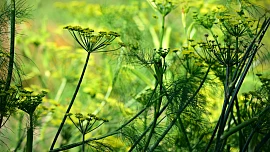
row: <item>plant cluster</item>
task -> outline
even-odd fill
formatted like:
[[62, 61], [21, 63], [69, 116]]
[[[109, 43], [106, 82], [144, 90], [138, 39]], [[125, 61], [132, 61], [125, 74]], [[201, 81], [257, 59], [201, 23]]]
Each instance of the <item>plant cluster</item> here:
[[[94, 27], [84, 28], [73, 24], [63, 27], [69, 32], [76, 44], [71, 47], [62, 48], [47, 43], [48, 39], [47, 30], [42, 31], [44, 35], [24, 42], [19, 38], [17, 45], [24, 48], [23, 54], [31, 58], [38, 59], [42, 56], [43, 60], [40, 64], [45, 73], [27, 69], [29, 80], [37, 79], [41, 86], [50, 90], [48, 94], [44, 91], [37, 93], [23, 88], [22, 84], [15, 86], [14, 79], [15, 53], [14, 46], [15, 36], [16, 2], [12, 1], [10, 17], [10, 51], [0, 51], [1, 70], [0, 75], [0, 120], [1, 129], [12, 115], [16, 114], [18, 109], [27, 114], [29, 122], [27, 129], [25, 150], [29, 152], [34, 151], [34, 130], [37, 125], [41, 128], [41, 134], [35, 142], [39, 143], [47, 137], [53, 138], [52, 143], [43, 143], [46, 148], [50, 145], [49, 152], [60, 151], [76, 148], [81, 151], [190, 151], [259, 151], [266, 151], [270, 149], [270, 109], [270, 81], [266, 74], [256, 74], [261, 84], [257, 88], [244, 93], [240, 90], [254, 62], [259, 62], [261, 55], [265, 53], [261, 51], [264, 46], [262, 42], [270, 25], [270, 19], [267, 11], [248, 1], [229, 2], [219, 5], [213, 2], [210, 6], [215, 7], [209, 11], [203, 12], [203, 4], [199, 7], [200, 2], [191, 3], [168, 0], [149, 0], [145, 1], [127, 2], [131, 5], [115, 4], [107, 7], [83, 2], [56, 3], [57, 7], [67, 10], [77, 18], [81, 24], [90, 24]], [[41, 118], [43, 123], [37, 124], [38, 108], [40, 104], [54, 105], [55, 110], [47, 113]], [[19, 132], [20, 138], [14, 151], [21, 149], [25, 137]], [[78, 7], [92, 8], [86, 13], [79, 12]], [[31, 53], [31, 46], [42, 53]], [[84, 21], [88, 17], [98, 22], [93, 25], [92, 21]], [[53, 135], [46, 135], [48, 129], [53, 130]], [[93, 30], [106, 26], [99, 33]], [[154, 9], [156, 14], [152, 15]]]

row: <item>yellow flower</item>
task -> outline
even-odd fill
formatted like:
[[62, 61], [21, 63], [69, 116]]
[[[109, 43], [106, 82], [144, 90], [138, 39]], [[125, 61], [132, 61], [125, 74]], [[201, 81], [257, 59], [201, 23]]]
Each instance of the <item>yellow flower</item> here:
[[[111, 43], [115, 38], [121, 36], [117, 33], [112, 31], [109, 32], [101, 31], [96, 34], [94, 34], [94, 30], [89, 28], [83, 28], [79, 26], [65, 26], [64, 29], [67, 29], [73, 37], [79, 44], [82, 48], [88, 52], [92, 52], [103, 49], [109, 45], [111, 44]], [[119, 46], [122, 47], [122, 46], [123, 45]]]

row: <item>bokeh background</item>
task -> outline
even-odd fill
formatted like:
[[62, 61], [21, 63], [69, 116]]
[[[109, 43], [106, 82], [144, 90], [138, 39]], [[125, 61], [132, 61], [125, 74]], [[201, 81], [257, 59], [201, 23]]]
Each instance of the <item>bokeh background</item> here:
[[[67, 30], [62, 29], [67, 25], [79, 25], [83, 27], [88, 27], [97, 31], [116, 31], [122, 36], [116, 39], [116, 42], [123, 42], [145, 50], [156, 48], [160, 45], [158, 40], [160, 25], [160, 16], [149, 4], [147, 0], [26, 0], [24, 7], [29, 8], [29, 14], [21, 24], [16, 25], [16, 58], [22, 70], [22, 80], [23, 84], [27, 89], [37, 91], [46, 89], [49, 92], [46, 97], [41, 106], [38, 107], [38, 114], [34, 136], [34, 147], [35, 151], [47, 151], [50, 145], [74, 91], [85, 61], [86, 53], [83, 49], [79, 47]], [[72, 113], [92, 113], [104, 118], [111, 120], [97, 130], [87, 134], [87, 137], [93, 137], [107, 133], [117, 128], [138, 111], [143, 103], [135, 100], [141, 92], [148, 88], [154, 87], [154, 78], [145, 67], [130, 60], [125, 54], [128, 49], [124, 48], [116, 51], [105, 53], [93, 53], [81, 88], [75, 103], [72, 109]], [[165, 47], [176, 48], [180, 48], [187, 43], [187, 30], [191, 30], [192, 38], [198, 41], [203, 40], [206, 29], [190, 26], [194, 21], [192, 17], [193, 10], [202, 13], [210, 12], [217, 6], [225, 2], [219, 2], [212, 0], [204, 1], [200, 0], [189, 0], [179, 2], [177, 7], [169, 14], [166, 23], [166, 28], [164, 42]], [[264, 39], [265, 44], [261, 49], [261, 57], [256, 59], [249, 74], [246, 79], [241, 92], [249, 91], [260, 85], [258, 78], [253, 74], [260, 73], [267, 76], [269, 73], [269, 46], [270, 32], [268, 31]], [[3, 133], [5, 136], [4, 144], [0, 144], [3, 149], [14, 149], [20, 144], [22, 148], [26, 141], [19, 142], [21, 137], [25, 132], [27, 121], [27, 117], [19, 112], [9, 120], [8, 126]], [[68, 121], [63, 130], [63, 134], [57, 146], [79, 141], [80, 135], [76, 130], [72, 123]], [[215, 92], [209, 93], [208, 100], [213, 102], [215, 106], [211, 112], [212, 114], [211, 119], [215, 119], [218, 115], [219, 103], [215, 100], [222, 99], [222, 88], [217, 87]], [[119, 151], [126, 151], [128, 147], [126, 143], [118, 136], [111, 136], [101, 141], [111, 145]], [[258, 5], [269, 6], [269, 1], [257, 1]], [[77, 149], [70, 151], [79, 151]]]

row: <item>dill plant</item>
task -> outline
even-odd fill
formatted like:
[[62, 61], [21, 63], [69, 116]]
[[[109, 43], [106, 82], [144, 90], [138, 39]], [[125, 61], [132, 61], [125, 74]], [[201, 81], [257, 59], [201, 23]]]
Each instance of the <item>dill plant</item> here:
[[[224, 134], [225, 126], [231, 127], [232, 122], [236, 125], [246, 124], [247, 122], [242, 122], [238, 98], [237, 97], [239, 90], [255, 56], [262, 45], [261, 41], [265, 33], [269, 26], [269, 18], [266, 13], [260, 14], [258, 18], [247, 15], [249, 11], [254, 8], [247, 7], [246, 3], [240, 3], [240, 10], [232, 14], [229, 10], [221, 11], [219, 7], [216, 12], [200, 16], [197, 14], [194, 15], [196, 22], [202, 26], [210, 32], [213, 39], [212, 40], [208, 38], [208, 34], [205, 35], [205, 42], [199, 43], [200, 51], [195, 51], [198, 53], [203, 52], [217, 61], [220, 64], [213, 69], [223, 84], [224, 92], [224, 99], [222, 111], [211, 138], [205, 151], [208, 151], [212, 143], [215, 136], [216, 135], [214, 151], [221, 151], [224, 149], [230, 149], [230, 145], [225, 144], [230, 140], [227, 138], [220, 138]], [[244, 143], [247, 142], [242, 131], [238, 127], [239, 139], [239, 147], [240, 151], [245, 151]], [[216, 34], [213, 30], [216, 25], [220, 29], [222, 34]], [[257, 119], [251, 118], [252, 122]]]
[[[202, 150], [209, 151], [213, 150], [217, 151], [221, 151], [225, 149], [229, 150], [237, 145], [226, 144], [229, 138], [237, 132], [239, 133], [239, 142], [238, 146], [240, 150], [245, 149], [243, 136], [242, 129], [257, 122], [258, 118], [254, 117], [248, 120], [243, 121], [239, 116], [241, 109], [236, 97], [237, 93], [248, 70], [254, 56], [260, 47], [260, 43], [268, 27], [268, 17], [264, 14], [257, 22], [244, 16], [247, 11], [243, 4], [243, 10], [236, 12], [230, 11], [220, 11], [220, 9], [209, 14], [194, 13], [194, 23], [187, 22], [189, 8], [181, 9], [182, 17], [182, 22], [185, 34], [180, 47], [173, 49], [164, 45], [165, 37], [169, 24], [165, 24], [168, 15], [182, 5], [169, 1], [148, 1], [150, 4], [159, 15], [160, 25], [158, 29], [160, 34], [157, 38], [151, 33], [155, 43], [156, 49], [147, 49], [142, 46], [142, 39], [144, 35], [140, 33], [138, 29], [134, 28], [134, 31], [128, 30], [128, 25], [123, 24], [123, 28], [135, 36], [133, 37], [123, 34], [128, 40], [122, 39], [126, 44], [127, 51], [124, 55], [131, 64], [142, 66], [147, 73], [150, 74], [150, 81], [155, 83], [151, 84], [141, 91], [134, 99], [140, 103], [140, 109], [136, 114], [115, 130], [97, 138], [90, 138], [82, 142], [72, 144], [54, 150], [62, 150], [70, 148], [117, 134], [121, 134], [123, 139], [128, 141], [129, 151], [152, 151], [156, 150], [165, 151], [183, 150], [185, 151]], [[208, 111], [206, 110], [207, 102], [207, 97], [206, 88], [215, 85], [216, 81], [215, 76], [223, 84], [224, 92], [224, 109], [220, 117], [223, 122], [218, 121], [217, 124], [206, 119]], [[202, 34], [204, 39], [201, 43], [196, 41], [197, 35], [202, 33], [193, 31], [197, 28], [206, 28], [207, 34]], [[117, 27], [118, 22], [113, 22], [114, 16], [110, 12], [108, 20], [108, 26]], [[129, 21], [136, 24], [139, 19], [135, 17], [135, 22], [127, 19], [130, 14], [126, 15], [122, 22]], [[252, 26], [255, 22], [258, 23], [256, 27]], [[232, 106], [235, 106], [236, 111], [232, 110]], [[216, 124], [216, 129], [210, 128]], [[217, 127], [219, 130], [216, 137]], [[233, 122], [233, 125], [227, 122]], [[228, 2], [228, 10], [230, 5]], [[229, 119], [227, 115], [231, 115]], [[228, 126], [229, 129], [225, 131]]]
[[16, 25], [22, 21], [29, 15], [29, 10], [25, 5], [25, 1], [17, 1], [13, 0], [8, 3], [7, 1], [2, 1], [0, 7], [0, 26], [1, 24], [0, 32], [1, 36], [0, 41], [0, 63], [1, 63], [0, 67], [1, 95], [2, 93], [1, 101], [0, 128], [4, 125], [7, 120], [7, 118], [4, 122], [4, 117], [9, 117], [15, 111], [10, 109], [16, 109], [16, 101], [15, 97], [17, 93], [16, 86], [21, 86], [21, 73], [20, 66], [18, 62], [15, 57], [15, 39]]
[[[1, 3], [0, 19], [1, 29], [0, 27], [1, 38], [0, 59], [1, 65], [0, 69], [1, 69], [0, 83], [1, 87], [0, 92], [0, 102], [1, 106], [0, 111], [0, 125], [1, 133], [2, 135], [2, 130], [5, 125], [10, 117], [16, 114], [18, 109], [19, 109], [30, 115], [29, 116], [29, 124], [27, 131], [27, 138], [26, 151], [32, 152], [33, 146], [34, 119], [34, 113], [37, 106], [41, 103], [42, 99], [45, 95], [45, 92], [38, 94], [33, 95], [32, 92], [28, 92], [23, 88], [21, 80], [21, 70], [16, 57], [15, 59], [15, 40], [16, 24], [21, 22], [28, 15], [29, 11], [24, 1], [17, 1], [13, 0], [8, 3], [8, 2]], [[18, 145], [15, 150], [17, 150], [21, 143], [18, 140]], [[2, 140], [1, 138], [1, 143], [5, 144]], [[6, 28], [10, 26], [10, 29]], [[10, 36], [6, 35], [10, 34]], [[7, 44], [9, 41], [9, 45]]]
[[[131, 140], [131, 147], [129, 151], [137, 150], [140, 151], [152, 151], [155, 149], [165, 150], [162, 146], [158, 146], [160, 141], [165, 141], [173, 139], [168, 133], [172, 128], [175, 124], [180, 129], [175, 132], [181, 131], [179, 135], [184, 136], [187, 147], [191, 148], [189, 139], [187, 137], [187, 133], [184, 128], [181, 120], [178, 120], [184, 110], [186, 114], [194, 108], [202, 103], [203, 95], [197, 96], [205, 81], [209, 70], [206, 66], [198, 66], [200, 61], [200, 60], [189, 47], [184, 46], [178, 49], [163, 48], [163, 39], [165, 28], [165, 18], [177, 5], [169, 1], [160, 2], [150, 2], [160, 15], [161, 17], [161, 22], [159, 48], [152, 51], [142, 50], [141, 54], [138, 54], [141, 50], [131, 50], [130, 56], [134, 57], [150, 71], [155, 79], [155, 87], [152, 89], [148, 89], [145, 93], [140, 95], [137, 99], [140, 101], [145, 100], [143, 105], [146, 117], [143, 119], [144, 128], [141, 133], [137, 132], [141, 135], [132, 137], [128, 135], [131, 130], [129, 129], [124, 134], [127, 138]], [[146, 115], [153, 115], [154, 116], [152, 120]], [[164, 139], [167, 134], [168, 139]], [[168, 142], [169, 146], [173, 143]], [[197, 78], [202, 78], [202, 81], [201, 81]], [[139, 129], [134, 126], [134, 129]], [[190, 110], [185, 111], [186, 108]], [[151, 112], [153, 109], [154, 113]], [[196, 109], [200, 111], [202, 110]]]
[[[56, 134], [52, 143], [50, 150], [53, 150], [54, 146], [61, 131], [63, 127], [74, 102], [75, 102], [76, 97], [82, 82], [88, 63], [90, 56], [91, 53], [99, 51], [109, 46], [114, 39], [120, 36], [118, 33], [114, 32], [111, 31], [107, 33], [108, 32], [101, 31], [97, 34], [94, 34], [94, 30], [87, 28], [83, 28], [79, 26], [67, 26], [63, 29], [67, 29], [78, 44], [87, 52], [87, 56], [85, 62], [81, 75], [71, 100], [64, 116]], [[121, 42], [119, 47], [114, 50], [116, 50], [122, 47], [123, 45]], [[114, 51], [112, 50], [111, 50], [109, 51]], [[83, 136], [84, 138], [84, 133]]]
[[[120, 35], [115, 32], [95, 32], [91, 29], [78, 26], [67, 26], [63, 29], [68, 30], [74, 39], [87, 54], [83, 69], [76, 87], [51, 146], [49, 151], [62, 151], [81, 146], [81, 151], [86, 151], [86, 144], [93, 148], [92, 150], [112, 151], [116, 150], [102, 141], [118, 134], [127, 148], [123, 151], [217, 151], [230, 150], [237, 148], [242, 151], [249, 149], [258, 151], [262, 149], [267, 150], [269, 135], [269, 98], [269, 78], [258, 76], [263, 85], [258, 90], [246, 93], [239, 97], [238, 92], [253, 60], [258, 51], [262, 47], [261, 41], [269, 25], [269, 17], [264, 13], [258, 18], [252, 19], [247, 15], [251, 10], [247, 9], [246, 5], [240, 4], [241, 11], [235, 12], [218, 10], [208, 14], [194, 13], [194, 22], [190, 22], [189, 9], [174, 1], [165, 0], [147, 1], [159, 15], [154, 17], [158, 19], [154, 30], [149, 27], [149, 33], [142, 35], [139, 28], [133, 25], [122, 25], [125, 30], [121, 30], [122, 43], [115, 49], [108, 51], [104, 50]], [[84, 115], [80, 113], [72, 114], [70, 113], [79, 92], [91, 54], [97, 52], [109, 52], [116, 50], [120, 50], [117, 69], [104, 99], [113, 102], [109, 99], [112, 89], [115, 97], [124, 96], [135, 90], [137, 91], [128, 102], [137, 113], [116, 128], [110, 128], [108, 133], [95, 137], [87, 138], [89, 134], [109, 120], [100, 118], [92, 114]], [[1, 101], [5, 98], [14, 99], [10, 104], [16, 103], [16, 107], [27, 113], [30, 119], [27, 135], [27, 151], [32, 151], [33, 147], [34, 112], [44, 96], [44, 92], [38, 95], [28, 91], [12, 87], [5, 91], [5, 82], [1, 82]], [[217, 122], [208, 121], [209, 108], [208, 87], [222, 84], [224, 95], [223, 109]], [[180, 7], [183, 31], [177, 27], [180, 39], [167, 38], [177, 33], [168, 34], [171, 28], [169, 16]], [[128, 89], [131, 75], [123, 76], [123, 68], [129, 69], [139, 80], [131, 83], [133, 87], [126, 92], [118, 85], [120, 80], [125, 80]], [[139, 25], [139, 19], [144, 20], [140, 15], [130, 13], [123, 14], [124, 18], [121, 21]], [[70, 131], [71, 125], [75, 126], [83, 138], [80, 142], [68, 143], [73, 135]], [[101, 12], [112, 17], [108, 21], [108, 25], [117, 27], [120, 23], [114, 21], [115, 14], [110, 13], [115, 10], [105, 11], [100, 8]], [[54, 147], [61, 132], [67, 143], [62, 142], [59, 148]], [[150, 49], [145, 47], [144, 36], [154, 39], [153, 44], [147, 44]], [[202, 34], [202, 41], [197, 41], [203, 26], [208, 34]], [[3, 61], [8, 61], [9, 55], [2, 53]], [[123, 109], [127, 108], [121, 104], [113, 104]], [[89, 92], [91, 98], [95, 98], [96, 93]], [[111, 109], [109, 113], [120, 121]], [[14, 111], [8, 103], [10, 114]], [[65, 122], [67, 118], [71, 121], [70, 125]], [[129, 64], [123, 66], [125, 58]], [[135, 83], [144, 81], [143, 86]], [[155, 35], [155, 31], [159, 33], [159, 36]], [[137, 70], [138, 66], [144, 70]], [[135, 84], [139, 88], [134, 90]], [[81, 14], [75, 14], [82, 18]], [[119, 95], [121, 91], [124, 95]], [[102, 110], [98, 109], [94, 112]]]
[[[76, 113], [75, 116], [76, 119], [77, 117], [77, 121], [76, 122], [72, 116], [73, 114], [71, 113], [69, 113], [67, 114], [69, 118], [76, 127], [80, 132], [82, 135], [82, 142], [83, 142], [81, 150], [84, 151], [85, 151], [85, 135], [95, 130], [100, 127], [103, 123], [104, 123], [109, 121], [106, 119], [100, 118], [93, 114], [87, 114], [87, 116], [84, 115], [80, 113]], [[98, 144], [98, 142], [94, 143], [97, 144], [96, 147], [95, 145], [91, 145], [91, 147], [95, 147], [97, 148]], [[97, 124], [98, 122], [98, 126]], [[100, 144], [102, 144], [101, 142]], [[108, 147], [107, 145], [106, 147]]]
[[[5, 76], [7, 77], [3, 79], [5, 80], [0, 80], [5, 83], [5, 86], [3, 91], [7, 91], [10, 89], [11, 81], [13, 73], [14, 60], [15, 50], [14, 52], [15, 28], [15, 1], [12, 1], [11, 5], [10, 6], [10, 13], [4, 12], [9, 10], [5, 10], [1, 13], [3, 13], [3, 19], [5, 19], [5, 17], [10, 17], [10, 22], [11, 26], [10, 35], [11, 39], [10, 40], [10, 49], [9, 54], [4, 52], [2, 48], [1, 49], [1, 58], [2, 62], [1, 66], [3, 66], [6, 64], [5, 61], [8, 61], [7, 68], [5, 67], [0, 68], [3, 69], [3, 74], [2, 72], [3, 77]], [[7, 109], [9, 109], [8, 107], [13, 105], [10, 105], [6, 106], [8, 101], [6, 95], [8, 95], [9, 94], [4, 94], [1, 99], [1, 112], [0, 125], [1, 127], [5, 124], [3, 120], [4, 116], [8, 116], [9, 118], [10, 114]], [[9, 98], [10, 100], [14, 100], [15, 99]], [[4, 26], [5, 22], [1, 24]], [[12, 95], [12, 90], [14, 89], [10, 90]], [[5, 92], [1, 92], [2, 94]], [[5, 5], [1, 6], [4, 7], [4, 6]], [[7, 74], [4, 73], [7, 72]], [[10, 101], [11, 103], [13, 102], [11, 101]]]

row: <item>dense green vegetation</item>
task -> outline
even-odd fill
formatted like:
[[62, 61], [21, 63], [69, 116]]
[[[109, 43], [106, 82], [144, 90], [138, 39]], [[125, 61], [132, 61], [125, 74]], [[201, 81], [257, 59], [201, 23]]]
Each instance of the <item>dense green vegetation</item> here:
[[270, 98], [269, 59], [268, 29], [270, 21], [267, 1], [220, 1], [160, 0], [74, 1], [7, 0], [0, 3], [0, 149], [4, 151], [164, 151], [190, 152], [211, 151], [270, 151]]

